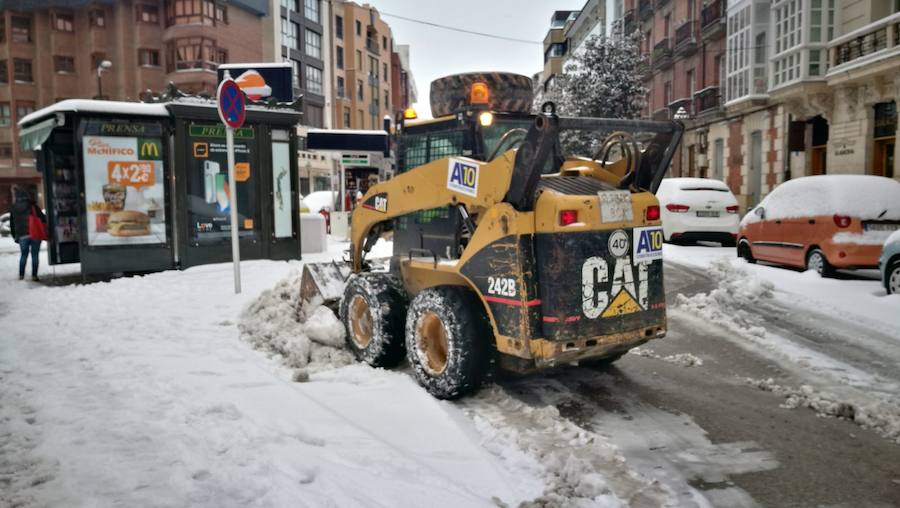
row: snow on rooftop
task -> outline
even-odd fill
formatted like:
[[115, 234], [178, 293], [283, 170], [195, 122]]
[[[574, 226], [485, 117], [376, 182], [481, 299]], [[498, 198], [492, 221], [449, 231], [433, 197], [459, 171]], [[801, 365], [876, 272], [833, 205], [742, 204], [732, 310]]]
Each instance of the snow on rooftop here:
[[18, 123], [19, 127], [29, 124], [58, 112], [87, 112], [111, 114], [120, 114], [150, 116], [170, 116], [165, 103], [149, 103], [114, 101], [79, 99], [67, 99], [35, 111], [22, 118]]

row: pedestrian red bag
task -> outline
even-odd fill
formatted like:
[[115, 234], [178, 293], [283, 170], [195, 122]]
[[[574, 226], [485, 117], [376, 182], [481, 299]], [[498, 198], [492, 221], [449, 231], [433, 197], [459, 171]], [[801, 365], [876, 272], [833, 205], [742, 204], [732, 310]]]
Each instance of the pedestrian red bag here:
[[34, 240], [44, 241], [48, 240], [48, 233], [46, 224], [39, 218], [33, 206], [28, 222], [29, 232], [29, 237]]

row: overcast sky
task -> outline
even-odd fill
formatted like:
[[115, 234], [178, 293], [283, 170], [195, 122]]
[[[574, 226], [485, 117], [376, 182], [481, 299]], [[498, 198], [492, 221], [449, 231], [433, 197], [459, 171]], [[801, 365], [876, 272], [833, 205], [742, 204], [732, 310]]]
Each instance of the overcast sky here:
[[[410, 62], [420, 98], [415, 108], [421, 118], [430, 117], [428, 95], [430, 83], [433, 79], [450, 74], [473, 71], [510, 71], [530, 76], [543, 68], [543, 49], [541, 43], [549, 28], [551, 15], [556, 10], [578, 10], [584, 5], [585, 0], [453, 0], [372, 0], [368, 2], [381, 12], [385, 20], [391, 27], [396, 44], [410, 44]], [[427, 26], [389, 16], [388, 13], [471, 30], [538, 42], [533, 44], [499, 40]]]

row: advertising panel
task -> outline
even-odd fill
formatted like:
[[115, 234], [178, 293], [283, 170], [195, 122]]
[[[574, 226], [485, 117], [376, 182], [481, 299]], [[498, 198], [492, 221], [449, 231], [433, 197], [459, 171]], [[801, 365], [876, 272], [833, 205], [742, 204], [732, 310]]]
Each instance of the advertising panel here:
[[273, 98], [280, 102], [294, 102], [292, 69], [290, 63], [248, 63], [246, 64], [227, 64], [218, 66], [218, 83], [223, 81], [225, 69], [250, 100], [257, 101], [266, 100]]
[[[198, 243], [225, 242], [229, 240], [231, 229], [231, 194], [228, 182], [227, 152], [224, 125], [195, 124], [189, 126], [188, 188], [189, 200], [189, 226], [192, 239]], [[235, 171], [239, 234], [242, 239], [256, 237], [256, 176], [254, 167], [255, 136], [252, 126], [234, 129]]]
[[288, 238], [292, 236], [292, 212], [291, 199], [292, 193], [290, 169], [290, 146], [288, 142], [272, 142], [272, 174], [274, 191], [273, 196], [274, 230], [275, 238]]
[[[90, 246], [108, 246], [142, 244], [166, 244], [166, 227], [163, 150], [162, 138], [157, 136], [142, 137], [85, 135], [82, 139], [84, 170], [87, 242]], [[131, 132], [141, 132], [140, 124], [135, 124]]]

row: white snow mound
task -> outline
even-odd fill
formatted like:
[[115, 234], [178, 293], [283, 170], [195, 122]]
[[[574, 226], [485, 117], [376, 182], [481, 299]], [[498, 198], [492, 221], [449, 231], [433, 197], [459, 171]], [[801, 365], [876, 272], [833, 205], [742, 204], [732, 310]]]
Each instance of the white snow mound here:
[[727, 257], [713, 260], [709, 267], [710, 276], [718, 282], [718, 287], [710, 292], [687, 297], [681, 294], [677, 294], [677, 306], [702, 319], [731, 329], [735, 329], [761, 337], [765, 335], [765, 329], [754, 325], [750, 314], [744, 309], [753, 308], [758, 302], [772, 298], [774, 286], [770, 281], [752, 277], [743, 266], [735, 266]]
[[[242, 337], [258, 349], [273, 355], [281, 356], [288, 367], [316, 372], [354, 363], [353, 355], [345, 348], [345, 333], [344, 326], [331, 310], [316, 300], [301, 308], [300, 295], [301, 272], [295, 271], [277, 283], [274, 288], [263, 291], [258, 298], [249, 304], [242, 313], [238, 327]], [[296, 380], [305, 376], [295, 376]]]

